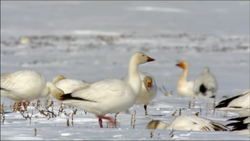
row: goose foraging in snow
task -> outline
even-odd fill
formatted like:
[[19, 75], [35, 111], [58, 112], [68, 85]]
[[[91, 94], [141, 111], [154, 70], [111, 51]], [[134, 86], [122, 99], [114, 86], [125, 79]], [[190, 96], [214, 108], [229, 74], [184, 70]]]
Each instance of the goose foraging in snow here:
[[200, 96], [214, 98], [216, 95], [218, 89], [218, 85], [216, 79], [212, 73], [210, 71], [209, 67], [205, 67], [204, 70], [204, 72], [199, 75], [195, 80], [194, 83], [194, 87], [193, 92], [194, 90], [195, 95]]
[[249, 116], [250, 110], [250, 94], [249, 90], [245, 92], [245, 93], [237, 95], [227, 99], [223, 100], [216, 105], [218, 106], [214, 107], [220, 110], [230, 111], [238, 113], [241, 116]]
[[178, 94], [182, 96], [187, 96], [194, 97], [195, 95], [193, 91], [194, 83], [193, 81], [187, 81], [188, 69], [188, 63], [184, 61], [181, 62], [175, 65], [183, 69], [183, 72], [180, 78], [179, 79], [177, 89]]
[[66, 93], [70, 93], [78, 89], [83, 87], [87, 87], [90, 83], [86, 82], [82, 80], [72, 79], [66, 78], [62, 75], [59, 75], [55, 77], [52, 81], [56, 86], [57, 87], [64, 91], [65, 95]]
[[178, 130], [197, 131], [227, 131], [228, 129], [227, 127], [219, 123], [213, 121], [209, 119], [200, 117], [193, 115], [184, 115], [176, 117], [171, 123], [166, 123], [162, 121], [156, 120], [154, 120], [150, 121], [146, 127], [146, 129], [163, 129]]
[[24, 71], [19, 71], [11, 73], [6, 73], [1, 75], [1, 95], [17, 102], [23, 102], [23, 105], [25, 109], [26, 107], [26, 103], [24, 102], [29, 102], [39, 98], [47, 97], [50, 94], [60, 95], [64, 94], [64, 92], [58, 88], [52, 83], [51, 82], [47, 82], [45, 78], [39, 73], [31, 70], [22, 70]]
[[[154, 99], [157, 93], [157, 87], [154, 77], [150, 74], [146, 72], [139, 71], [140, 76], [142, 84], [141, 86], [141, 90], [140, 93], [139, 93], [137, 98], [135, 104], [144, 104], [145, 115], [149, 114], [148, 113], [147, 110], [147, 106], [152, 99]], [[127, 81], [128, 79], [128, 77], [127, 77], [123, 80]]]
[[87, 88], [81, 88], [71, 93], [63, 95], [54, 95], [57, 99], [62, 101], [64, 103], [94, 114], [99, 118], [99, 124], [102, 129], [102, 119], [108, 119], [112, 124], [116, 125], [112, 117], [104, 117], [108, 113], [116, 113], [124, 111], [128, 109], [133, 106], [141, 89], [141, 82], [139, 73], [138, 68], [139, 65], [148, 62], [154, 61], [154, 59], [149, 57], [143, 53], [139, 52], [133, 55], [130, 60], [128, 75], [128, 82], [118, 79], [107, 79], [90, 84]]

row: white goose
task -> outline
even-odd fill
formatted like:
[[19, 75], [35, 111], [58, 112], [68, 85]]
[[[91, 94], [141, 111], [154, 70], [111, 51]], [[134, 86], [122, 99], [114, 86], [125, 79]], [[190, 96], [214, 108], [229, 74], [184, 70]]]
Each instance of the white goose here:
[[[145, 114], [145, 115], [149, 114], [147, 112], [147, 106], [152, 99], [154, 99], [157, 93], [157, 87], [156, 82], [153, 76], [150, 74], [146, 72], [143, 72], [139, 71], [140, 76], [142, 83], [142, 85], [140, 93], [139, 93], [136, 101], [135, 104], [144, 104]], [[128, 79], [128, 77], [127, 77], [123, 80], [127, 81]]]
[[56, 85], [56, 87], [57, 87], [64, 91], [65, 94], [70, 93], [76, 90], [77, 89], [85, 87], [86, 87], [91, 83], [86, 82], [82, 80], [72, 79], [66, 78], [62, 75], [60, 75], [56, 76], [54, 79], [53, 77], [52, 83]]
[[26, 107], [26, 103], [24, 102], [29, 102], [36, 99], [46, 97], [50, 94], [52, 93], [56, 95], [58, 94], [59, 95], [64, 94], [62, 90], [58, 89], [53, 83], [49, 82], [47, 82], [45, 78], [39, 73], [31, 70], [22, 70], [24, 71], [19, 71], [11, 73], [6, 73], [1, 75], [1, 95], [17, 102], [23, 102], [23, 106]]
[[60, 95], [54, 95], [57, 99], [62, 100], [63, 103], [73, 106], [88, 112], [96, 115], [99, 119], [99, 124], [102, 129], [102, 119], [108, 119], [112, 124], [117, 125], [111, 117], [104, 117], [108, 113], [117, 113], [128, 109], [133, 106], [139, 93], [141, 89], [141, 82], [138, 70], [139, 65], [147, 62], [154, 61], [154, 59], [149, 57], [143, 53], [139, 52], [133, 55], [130, 60], [128, 76], [128, 83], [122, 80], [116, 79], [107, 79], [97, 82], [90, 84], [87, 88], [79, 89], [70, 94]]
[[178, 94], [182, 96], [185, 96], [194, 97], [195, 95], [193, 91], [194, 86], [194, 82], [192, 81], [187, 81], [188, 69], [188, 63], [184, 61], [181, 62], [175, 65], [183, 69], [183, 72], [180, 78], [179, 79], [177, 89]]
[[246, 91], [242, 94], [237, 95], [219, 102], [215, 108], [219, 109], [220, 110], [230, 111], [238, 113], [241, 116], [249, 116], [250, 110], [250, 94], [249, 90], [247, 91]]
[[227, 131], [228, 129], [227, 127], [219, 123], [213, 121], [209, 119], [200, 117], [193, 115], [183, 115], [178, 117], [177, 117], [170, 123], [166, 123], [162, 121], [156, 120], [154, 120], [150, 121], [146, 127], [146, 129], [163, 129], [178, 130], [197, 131]]
[[234, 127], [230, 130], [232, 133], [236, 133], [238, 134], [250, 136], [250, 116], [245, 116], [243, 117], [232, 118], [227, 121], [238, 121], [236, 122], [230, 123], [225, 126], [232, 126]]
[[194, 82], [194, 86], [193, 90], [196, 96], [207, 97], [214, 98], [216, 95], [218, 88], [217, 80], [216, 79], [212, 73], [210, 71], [209, 67], [205, 67], [204, 70], [204, 72], [199, 75], [195, 80]]

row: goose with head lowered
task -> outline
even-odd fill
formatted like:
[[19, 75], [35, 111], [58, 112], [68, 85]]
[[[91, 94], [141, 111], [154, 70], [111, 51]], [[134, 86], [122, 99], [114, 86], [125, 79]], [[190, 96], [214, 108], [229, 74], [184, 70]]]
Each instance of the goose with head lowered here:
[[[136, 101], [135, 104], [144, 104], [145, 115], [148, 115], [147, 108], [147, 106], [151, 100], [152, 100], [156, 97], [157, 91], [157, 87], [156, 82], [153, 76], [150, 74], [146, 72], [139, 71], [140, 76], [142, 84], [141, 86], [141, 90], [140, 93], [139, 93]], [[128, 76], [124, 78], [125, 81], [129, 80], [128, 79]]]
[[222, 124], [203, 117], [199, 117], [194, 115], [183, 115], [176, 117], [172, 122], [168, 123], [158, 120], [154, 120], [150, 121], [146, 127], [146, 129], [163, 129], [178, 130], [197, 131], [227, 131], [228, 129], [227, 127]]
[[194, 87], [193, 89], [196, 96], [211, 98], [214, 98], [216, 95], [218, 88], [218, 86], [217, 81], [215, 77], [210, 71], [209, 67], [205, 67], [204, 70], [204, 72], [199, 75], [195, 80], [194, 83]]
[[86, 82], [82, 80], [74, 79], [66, 78], [62, 75], [57, 75], [59, 76], [54, 77], [52, 81], [53, 84], [56, 84], [54, 85], [64, 91], [64, 93], [70, 93], [76, 90], [77, 89], [85, 87], [86, 87], [91, 83]]
[[230, 98], [223, 100], [216, 105], [215, 108], [219, 110], [229, 111], [234, 112], [239, 114], [239, 116], [249, 116], [250, 112], [250, 91], [248, 90], [246, 91], [245, 91], [241, 94], [236, 95]]
[[39, 73], [35, 71], [29, 70], [25, 70], [21, 71], [17, 71], [12, 73], [6, 73], [1, 75], [1, 96], [3, 96], [13, 100], [17, 102], [23, 102], [23, 105], [25, 109], [26, 107], [26, 103], [24, 102], [29, 102], [39, 98], [43, 98], [48, 96], [49, 94], [60, 95], [61, 95], [65, 93], [60, 89], [56, 87], [53, 83], [49, 82], [47, 82], [45, 78]]
[[137, 52], [131, 57], [129, 65], [128, 77], [128, 81], [124, 81], [120, 79], [107, 79], [100, 81], [92, 83], [88, 87], [80, 89], [68, 94], [62, 95], [55, 95], [53, 96], [64, 103], [94, 114], [99, 118], [99, 124], [102, 129], [102, 119], [106, 119], [110, 121], [113, 125], [117, 126], [115, 122], [111, 117], [104, 116], [109, 113], [116, 113], [124, 111], [128, 109], [133, 106], [141, 89], [141, 81], [138, 68], [139, 65], [148, 62], [154, 61], [154, 59], [149, 57], [145, 54], [141, 52]]

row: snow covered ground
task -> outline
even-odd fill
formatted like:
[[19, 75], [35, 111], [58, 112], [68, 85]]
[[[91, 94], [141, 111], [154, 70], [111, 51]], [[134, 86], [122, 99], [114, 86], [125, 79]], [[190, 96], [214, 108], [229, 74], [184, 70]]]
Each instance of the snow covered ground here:
[[[38, 71], [50, 81], [56, 76], [61, 74], [67, 77], [93, 82], [107, 78], [121, 78], [127, 74], [129, 60], [133, 53], [141, 51], [157, 60], [154, 62], [148, 63], [140, 66], [140, 70], [148, 72], [155, 77], [158, 87], [165, 86], [169, 92], [173, 89], [173, 97], [166, 97], [158, 90], [157, 97], [148, 105], [149, 115], [145, 117], [142, 105], [135, 105], [130, 109], [130, 113], [121, 112], [117, 117], [117, 121], [121, 124], [118, 128], [106, 128], [100, 129], [97, 118], [91, 113], [85, 114], [80, 108], [73, 117], [73, 127], [71, 117], [72, 109], [67, 106], [64, 109], [67, 114], [62, 113], [56, 117], [48, 119], [32, 106], [28, 106], [28, 114], [33, 113], [32, 120], [24, 119], [20, 113], [13, 113], [10, 105], [15, 102], [1, 96], [1, 104], [4, 103], [5, 119], [3, 124], [1, 115], [1, 140], [42, 139], [66, 139], [70, 140], [81, 139], [165, 139], [230, 140], [234, 139], [241, 140], [250, 138], [244, 136], [233, 134], [229, 132], [201, 132], [175, 131], [173, 137], [170, 130], [155, 130], [153, 138], [149, 137], [151, 130], [145, 130], [146, 124], [153, 119], [157, 119], [169, 122], [178, 116], [179, 112], [172, 116], [176, 110], [182, 109], [182, 114], [194, 114], [201, 110], [200, 116], [208, 118], [224, 124], [229, 123], [225, 120], [238, 115], [231, 113], [216, 111], [214, 116], [211, 110], [206, 114], [206, 100], [198, 99], [194, 108], [189, 109], [188, 104], [193, 99], [180, 97], [176, 91], [177, 82], [183, 70], [174, 65], [180, 61], [185, 60], [190, 64], [189, 79], [193, 80], [202, 71], [205, 66], [209, 66], [211, 71], [217, 78], [219, 86], [217, 103], [223, 99], [222, 95], [231, 96], [240, 93], [249, 88], [249, 2], [144, 2], [65, 2], [12, 2], [2, 1], [1, 6], [1, 73], [12, 72], [25, 69], [30, 69]], [[136, 116], [135, 128], [131, 128], [131, 116], [133, 115], [136, 110]], [[59, 105], [55, 99], [53, 111], [58, 114]], [[70, 126], [66, 125], [68, 118]], [[44, 109], [44, 104], [39, 109]], [[114, 116], [114, 113], [106, 116]]]

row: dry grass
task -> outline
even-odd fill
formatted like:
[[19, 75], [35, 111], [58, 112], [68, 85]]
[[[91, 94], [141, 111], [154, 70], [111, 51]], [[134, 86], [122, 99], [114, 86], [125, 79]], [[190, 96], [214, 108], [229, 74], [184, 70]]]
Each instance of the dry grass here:
[[213, 115], [215, 115], [215, 110], [216, 102], [216, 98], [217, 96], [215, 94], [213, 105]]
[[27, 114], [25, 115], [24, 116], [25, 110], [21, 110], [20, 113], [25, 119], [29, 119], [30, 120], [30, 124], [31, 124], [31, 120], [33, 115], [33, 109], [30, 116], [29, 113], [25, 113]]
[[150, 136], [152, 139], [154, 131], [155, 130], [157, 126], [156, 122], [154, 122], [153, 129], [150, 133]]
[[200, 109], [200, 114], [202, 114], [202, 111], [201, 104], [199, 105]]
[[35, 137], [37, 134], [37, 130], [38, 129], [34, 128], [35, 133], [34, 134]]
[[70, 125], [69, 120], [69, 117], [66, 122], [67, 127], [71, 126]]
[[175, 116], [175, 115], [177, 111], [177, 110], [171, 115], [174, 116]]
[[152, 139], [153, 135], [154, 130], [152, 131], [150, 131], [150, 136]]
[[[38, 104], [35, 104], [38, 106], [35, 107], [37, 111], [38, 110], [40, 113], [40, 114], [44, 115], [49, 121], [50, 118], [54, 118], [58, 116], [54, 113], [53, 108], [54, 104], [52, 100], [51, 102], [47, 107], [46, 105], [45, 110], [41, 110], [37, 108], [40, 107], [40, 100], [37, 101]], [[52, 111], [49, 110], [50, 106], [52, 109]]]
[[163, 85], [161, 89], [161, 87], [158, 88], [160, 92], [164, 94], [166, 96], [171, 97], [173, 95], [173, 91], [172, 89], [169, 93], [167, 90]]
[[193, 108], [192, 106], [193, 110], [195, 107], [196, 97], [194, 95], [193, 100]]
[[13, 110], [11, 111], [16, 112], [17, 112], [17, 103], [16, 101], [13, 105]]
[[179, 109], [179, 116], [181, 116], [181, 109]]
[[4, 124], [5, 118], [4, 103], [2, 103], [1, 107], [2, 119], [2, 124]]
[[134, 111], [134, 117], [133, 126], [133, 130], [135, 128], [136, 116], [136, 111]]
[[174, 130], [173, 128], [169, 135], [170, 135], [172, 139], [174, 136]]
[[134, 115], [131, 116], [131, 121], [130, 128], [134, 128], [133, 129], [135, 128], [136, 116], [136, 111], [134, 111]]
[[73, 120], [73, 115], [77, 115], [76, 114], [77, 109], [74, 109], [71, 115], [71, 121], [72, 127], [74, 125]]

